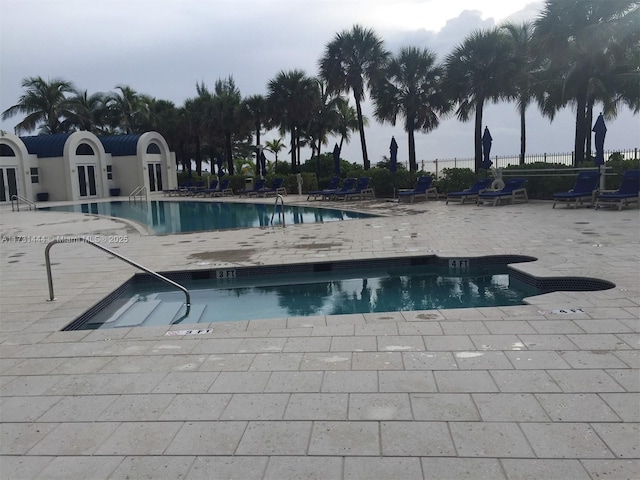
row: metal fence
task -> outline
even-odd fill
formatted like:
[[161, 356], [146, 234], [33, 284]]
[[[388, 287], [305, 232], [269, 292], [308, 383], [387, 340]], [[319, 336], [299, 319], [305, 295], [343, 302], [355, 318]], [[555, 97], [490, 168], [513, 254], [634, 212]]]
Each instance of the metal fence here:
[[[473, 158], [451, 158], [447, 159], [421, 160], [418, 165], [422, 170], [426, 171], [433, 172], [437, 178], [442, 170], [446, 168], [469, 168], [473, 170], [475, 167], [475, 162]], [[569, 166], [573, 166], [574, 156], [574, 152], [567, 153], [557, 153], [525, 154], [525, 164], [529, 164], [539, 162], [553, 164], [563, 164]], [[512, 165], [520, 165], [520, 155], [507, 155], [505, 156], [495, 156], [491, 157], [493, 164], [496, 168], [506, 167]], [[636, 159], [640, 158], [640, 149], [637, 147], [628, 149], [608, 150], [604, 152], [604, 157], [606, 158], [615, 153], [620, 153], [624, 159]], [[408, 161], [406, 166], [408, 169]]]

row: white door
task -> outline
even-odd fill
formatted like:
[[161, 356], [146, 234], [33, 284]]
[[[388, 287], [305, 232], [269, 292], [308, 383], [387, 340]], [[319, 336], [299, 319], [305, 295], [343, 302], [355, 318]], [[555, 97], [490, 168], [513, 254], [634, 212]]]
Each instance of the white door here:
[[149, 188], [151, 192], [159, 191], [163, 191], [162, 176], [162, 163], [149, 163], [148, 166], [149, 184]]
[[80, 197], [93, 197], [97, 196], [95, 169], [95, 165], [78, 165], [78, 177]]
[[9, 202], [14, 195], [18, 195], [17, 182], [17, 167], [0, 167], [0, 202]]

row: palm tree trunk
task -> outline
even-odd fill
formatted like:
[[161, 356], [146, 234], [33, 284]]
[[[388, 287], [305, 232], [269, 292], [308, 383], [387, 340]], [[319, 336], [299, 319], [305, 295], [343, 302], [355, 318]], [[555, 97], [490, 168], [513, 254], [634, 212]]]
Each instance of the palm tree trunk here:
[[361, 144], [363, 159], [364, 170], [370, 170], [370, 164], [367, 153], [366, 143], [364, 129], [363, 118], [362, 111], [359, 99], [354, 93], [357, 115], [359, 132], [360, 136]]
[[520, 165], [525, 165], [526, 143], [526, 118], [525, 120], [526, 105], [522, 105], [520, 108], [520, 134], [521, 138], [520, 143], [521, 143], [520, 148]]
[[416, 172], [417, 170], [416, 154], [415, 147], [415, 133], [412, 125], [408, 130], [408, 140], [409, 146], [408, 144], [409, 156], [409, 164], [410, 172]]
[[575, 140], [574, 149], [574, 167], [579, 165], [585, 158], [585, 136], [586, 114], [586, 100], [582, 97], [577, 97], [576, 118]]
[[482, 161], [482, 128], [483, 110], [484, 98], [479, 98], [476, 103], [475, 120], [474, 148], [475, 150], [475, 168], [476, 174], [481, 167]]
[[229, 172], [232, 176], [234, 173], [233, 159], [232, 146], [231, 137], [231, 133], [225, 133], [224, 138], [225, 136], [225, 151], [227, 158], [227, 163], [229, 171]]

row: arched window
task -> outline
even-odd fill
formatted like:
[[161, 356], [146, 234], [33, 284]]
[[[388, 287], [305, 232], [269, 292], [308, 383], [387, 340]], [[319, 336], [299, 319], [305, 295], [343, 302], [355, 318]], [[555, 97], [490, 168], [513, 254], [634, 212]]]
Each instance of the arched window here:
[[159, 146], [155, 143], [152, 142], [148, 145], [146, 153], [149, 154], [160, 154], [161, 152]]
[[94, 151], [91, 146], [85, 143], [79, 144], [76, 150], [76, 155], [95, 155]]
[[0, 157], [14, 157], [16, 156], [14, 151], [9, 145], [2, 143], [4, 144], [0, 144]]

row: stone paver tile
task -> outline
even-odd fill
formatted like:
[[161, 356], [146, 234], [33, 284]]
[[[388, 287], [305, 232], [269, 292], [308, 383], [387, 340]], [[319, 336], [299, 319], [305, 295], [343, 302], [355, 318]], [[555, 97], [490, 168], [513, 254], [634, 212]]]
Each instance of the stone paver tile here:
[[527, 322], [516, 320], [509, 320], [493, 321], [489, 320], [484, 322], [485, 325], [491, 334], [497, 335], [516, 334], [532, 334], [537, 332]]
[[354, 333], [356, 336], [363, 335], [384, 336], [389, 335], [393, 336], [398, 334], [397, 322], [390, 322], [388, 323], [373, 323], [361, 324], [355, 325]]
[[424, 371], [378, 371], [379, 383], [379, 388], [380, 392], [434, 392], [437, 390], [434, 378], [432, 372]]
[[308, 454], [313, 455], [352, 456], [380, 456], [380, 445], [379, 426], [378, 422], [365, 422], [361, 421], [355, 422], [314, 422], [311, 435]]
[[541, 335], [535, 334], [533, 335], [518, 335], [521, 341], [524, 345], [525, 349], [530, 350], [563, 350], [567, 351], [580, 349], [566, 336], [568, 335], [552, 334]]
[[81, 422], [96, 421], [105, 410], [120, 397], [117, 395], [96, 395], [82, 396], [66, 396], [41, 417], [38, 421], [53, 422]]
[[617, 368], [624, 368], [627, 366], [612, 353], [600, 350], [594, 350], [590, 351], [572, 351], [562, 352], [563, 359], [575, 369]]
[[426, 352], [403, 352], [402, 355], [403, 362], [406, 370], [457, 370], [458, 366], [455, 360], [452, 352], [446, 351], [430, 351]]
[[[10, 397], [0, 398], [0, 422], [31, 422], [36, 420], [48, 411], [64, 397], [57, 396], [18, 396], [16, 397]], [[43, 422], [48, 420], [39, 420]], [[59, 421], [57, 418], [54, 422]]]
[[607, 369], [606, 372], [628, 392], [640, 392], [640, 376], [636, 369]]
[[433, 373], [435, 377], [439, 392], [448, 393], [481, 392], [497, 392], [498, 388], [490, 375], [487, 371], [468, 370], [466, 371], [437, 371]]
[[65, 376], [51, 375], [35, 375], [33, 376], [27, 376], [5, 377], [11, 379], [0, 387], [0, 397], [41, 395], [47, 392], [52, 392], [48, 394], [57, 394], [53, 389], [58, 383], [63, 382], [66, 378]]
[[461, 351], [459, 352], [454, 352], [453, 354], [460, 370], [491, 370], [498, 369], [502, 370], [509, 369], [514, 369], [511, 363], [502, 351]]
[[212, 354], [204, 361], [198, 370], [201, 371], [215, 371], [219, 372], [224, 371], [247, 371], [254, 359], [255, 354]]
[[640, 333], [618, 333], [616, 336], [623, 341], [633, 349], [640, 349]]
[[226, 480], [234, 478], [245, 480], [262, 480], [269, 458], [265, 456], [257, 457], [247, 456], [243, 457], [227, 456], [198, 456], [194, 461], [186, 477], [187, 480]]
[[217, 377], [218, 372], [169, 372], [154, 389], [152, 393], [203, 393], [207, 392]]
[[484, 322], [478, 321], [442, 321], [440, 324], [445, 335], [456, 335], [489, 334], [491, 333], [485, 326]]
[[592, 423], [591, 426], [605, 443], [617, 458], [621, 458], [636, 459], [640, 458], [640, 424], [636, 423]]
[[453, 422], [449, 424], [458, 456], [465, 457], [516, 457], [520, 458], [533, 457], [534, 453], [522, 432], [516, 423], [464, 422]]
[[270, 372], [220, 372], [211, 386], [208, 393], [258, 393], [263, 392], [269, 379]]
[[400, 352], [353, 352], [352, 369], [355, 370], [403, 370], [403, 365], [402, 356]]
[[499, 393], [497, 394], [473, 394], [472, 396], [479, 411], [483, 421], [490, 422], [509, 421], [514, 422], [549, 421], [549, 418], [534, 396], [530, 394], [516, 393]]
[[0, 423], [0, 454], [5, 455], [24, 455], [28, 451], [54, 429], [58, 425], [55, 423]]
[[582, 423], [522, 423], [520, 426], [538, 457], [545, 458], [613, 458], [612, 453], [588, 424]]
[[423, 472], [428, 472], [428, 476], [435, 479], [476, 480], [504, 480], [508, 477], [506, 477], [498, 459], [480, 458], [433, 458], [422, 458]]
[[407, 336], [390, 335], [377, 337], [378, 350], [382, 352], [395, 352], [418, 351], [424, 351], [425, 347], [424, 342], [421, 336]]
[[136, 356], [123, 356], [115, 358], [108, 364], [101, 369], [100, 373], [136, 373], [157, 372], [178, 371], [196, 371], [202, 363], [208, 357], [205, 355], [186, 355], [158, 356], [152, 355], [142, 356], [138, 355]]
[[467, 350], [523, 350], [525, 349], [524, 345], [518, 336], [514, 334], [493, 334], [489, 335], [468, 335], [475, 347]]
[[62, 456], [53, 459], [40, 473], [37, 477], [31, 477], [37, 480], [83, 480], [93, 478], [109, 478], [110, 475], [122, 461], [123, 457], [119, 456], [103, 457], [79, 456]]
[[588, 393], [611, 392], [620, 392], [624, 390], [616, 381], [603, 370], [552, 370], [548, 372], [564, 392], [579, 392]]
[[380, 424], [381, 433], [382, 455], [399, 457], [410, 456], [421, 457], [426, 456], [447, 457], [457, 455], [446, 422], [413, 422], [387, 421]]
[[621, 420], [608, 405], [597, 394], [563, 394], [559, 393], [549, 394], [545, 394], [539, 393], [536, 397], [553, 422], [574, 422], [604, 421], [616, 422]]
[[158, 419], [162, 413], [175, 397], [175, 394], [142, 394], [140, 395], [121, 395], [103, 411], [98, 420], [105, 422], [138, 421], [150, 421]]
[[314, 326], [312, 332], [312, 336], [350, 336], [354, 335], [354, 324], [341, 324], [335, 325], [319, 326]]
[[640, 470], [640, 460], [597, 460], [585, 459], [581, 462], [592, 478], [597, 479], [610, 480], [631, 479], [637, 476], [637, 474]]
[[470, 394], [463, 393], [457, 394], [435, 393], [433, 394], [411, 394], [410, 397], [414, 419], [419, 420], [442, 421], [477, 421], [481, 420], [479, 413], [472, 399]]
[[[98, 455], [158, 455], [162, 454], [175, 437], [182, 424], [179, 422], [126, 422], [119, 425], [113, 433], [93, 454]], [[193, 454], [192, 452], [184, 453], [184, 455]]]
[[560, 388], [551, 376], [545, 370], [518, 370], [516, 371], [500, 370], [490, 372], [498, 387], [501, 392], [561, 392]]
[[436, 322], [446, 320], [442, 313], [436, 310], [425, 310], [421, 311], [419, 310], [417, 311], [403, 311], [401, 312], [403, 316], [407, 322]]
[[293, 372], [286, 371], [282, 372], [272, 372], [266, 385], [263, 392], [275, 393], [286, 392], [319, 392], [320, 390], [324, 374], [323, 372], [308, 371], [306, 372]]
[[157, 456], [139, 457], [141, 456], [131, 456], [125, 458], [109, 477], [109, 480], [128, 480], [136, 478], [163, 479], [170, 479], [183, 480], [195, 460], [195, 456], [173, 456], [169, 457]]
[[212, 339], [206, 339], [198, 341], [196, 345], [190, 351], [191, 354], [205, 354], [228, 353], [234, 353], [237, 351], [243, 340], [239, 338], [229, 338], [221, 339], [216, 338]]
[[548, 370], [557, 369], [562, 369], [571, 368], [563, 359], [561, 355], [553, 351], [521, 351], [517, 352], [513, 351], [509, 351], [504, 353], [510, 360], [516, 369], [544, 369]]
[[109, 374], [98, 374], [97, 376], [102, 378], [105, 382], [100, 387], [97, 392], [86, 392], [88, 393], [111, 394], [137, 394], [150, 393], [162, 380], [165, 376], [167, 372], [159, 373], [127, 373], [117, 374], [113, 373]]
[[69, 375], [95, 373], [100, 372], [107, 364], [113, 361], [114, 357], [89, 357], [83, 356], [80, 362], [77, 357], [73, 357], [67, 360], [56, 369], [56, 374], [67, 374]]
[[232, 395], [230, 394], [209, 394], [205, 393], [191, 394], [176, 394], [171, 402], [164, 410], [159, 417], [160, 420], [181, 421], [213, 420], [217, 420], [226, 407]]
[[352, 353], [348, 352], [312, 353], [305, 353], [300, 366], [300, 370], [350, 370], [352, 362]]
[[289, 394], [285, 393], [247, 394], [242, 393], [240, 394], [234, 394], [229, 401], [227, 406], [220, 418], [222, 420], [277, 420], [282, 419], [289, 399]]
[[419, 335], [438, 336], [442, 336], [443, 332], [439, 322], [412, 322], [408, 323], [398, 323], [398, 331], [400, 335]]
[[575, 334], [584, 333], [584, 330], [579, 326], [578, 326], [574, 320], [545, 320], [541, 321], [535, 320], [530, 320], [528, 323], [534, 328], [537, 333], [542, 334]]
[[419, 458], [352, 457], [346, 457], [344, 465], [344, 480], [364, 480], [379, 479], [412, 480], [423, 477]]
[[265, 353], [263, 354], [257, 354], [249, 368], [250, 371], [282, 371], [284, 370], [295, 371], [299, 369], [304, 353]]
[[613, 334], [607, 333], [598, 334], [592, 333], [587, 334], [571, 334], [566, 336], [582, 350], [621, 350], [630, 349], [631, 347], [617, 336]]
[[284, 420], [347, 420], [348, 414], [349, 395], [345, 393], [296, 393], [291, 395], [290, 399], [285, 411]]
[[263, 337], [261, 338], [244, 338], [235, 353], [269, 353], [282, 352], [287, 341], [287, 338], [282, 338]]
[[217, 421], [210, 422], [200, 421], [198, 422], [167, 422], [166, 424], [172, 426], [173, 433], [169, 438], [170, 443], [163, 451], [165, 455], [233, 455], [247, 426], [247, 422], [225, 422]]
[[292, 317], [287, 319], [287, 329], [300, 328], [311, 328], [319, 326], [326, 326], [326, 317], [321, 315], [317, 316], [297, 317]]
[[331, 341], [330, 350], [333, 352], [348, 352], [371, 351], [377, 351], [377, 341], [375, 336], [341, 336], [337, 337], [331, 337]]
[[575, 320], [575, 323], [583, 329], [587, 333], [619, 333], [632, 331], [632, 329], [622, 321], [624, 319], [624, 315], [620, 316], [620, 311], [618, 315], [612, 315], [603, 320], [590, 319], [586, 320]]
[[627, 365], [631, 368], [640, 369], [640, 350], [628, 350], [624, 351], [617, 351], [613, 354]]
[[[640, 400], [637, 395], [630, 393], [601, 393], [599, 395], [620, 418], [625, 422], [640, 422]], [[589, 420], [592, 421], [600, 421], [598, 420]]]
[[413, 418], [408, 394], [404, 393], [352, 393], [349, 398], [348, 415], [349, 420], [410, 420]]
[[236, 455], [305, 455], [309, 441], [309, 437], [312, 426], [312, 422], [302, 421], [282, 421], [278, 422], [250, 422], [240, 441], [236, 451]]
[[447, 351], [445, 352], [460, 350], [470, 350], [474, 349], [474, 345], [469, 336], [467, 335], [425, 335], [423, 338], [427, 351]]
[[590, 480], [590, 476], [582, 465], [578, 460], [522, 459], [502, 459], [501, 462], [508, 478], [512, 480], [560, 479], [581, 480]]
[[321, 390], [323, 392], [378, 392], [378, 373], [374, 371], [327, 371], [324, 374]]
[[263, 480], [280, 480], [284, 479], [299, 480], [338, 480], [342, 478], [343, 460], [338, 457], [313, 457], [291, 456], [272, 456], [269, 460]]
[[19, 456], [3, 456], [0, 462], [0, 477], [8, 479], [35, 479], [40, 472], [50, 463], [56, 458], [49, 456]]
[[284, 352], [326, 352], [330, 350], [331, 342], [331, 337], [297, 337], [295, 338], [288, 338], [284, 347]]
[[58, 373], [58, 367], [68, 360], [64, 358], [28, 358], [3, 372], [4, 375], [22, 375], [26, 376], [37, 375], [45, 375], [53, 372]]
[[76, 423], [64, 423], [60, 424], [30, 450], [28, 454], [39, 455], [92, 455], [102, 443], [116, 430], [118, 423], [78, 422]]

